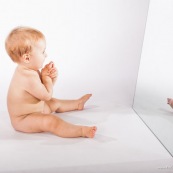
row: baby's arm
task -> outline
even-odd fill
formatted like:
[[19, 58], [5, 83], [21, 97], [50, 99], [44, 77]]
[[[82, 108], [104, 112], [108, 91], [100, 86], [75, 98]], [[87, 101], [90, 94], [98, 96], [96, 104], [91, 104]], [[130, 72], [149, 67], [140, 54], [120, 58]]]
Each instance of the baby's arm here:
[[42, 69], [41, 73], [37, 72], [31, 72], [29, 75], [28, 72], [26, 77], [24, 78], [28, 79], [24, 82], [25, 88], [26, 91], [35, 97], [41, 100], [46, 101], [50, 100], [52, 98], [53, 90], [53, 81], [54, 83], [57, 77], [57, 73], [56, 68], [51, 64], [53, 64], [52, 62], [48, 64]]
[[25, 82], [25, 90], [32, 95], [37, 98], [44, 101], [50, 100], [52, 97], [53, 92], [53, 88], [52, 79], [48, 76], [44, 76], [41, 81], [39, 74], [37, 72], [33, 72], [28, 75], [27, 76], [27, 80]]
[[[49, 92], [48, 97], [49, 98], [51, 99], [53, 92], [53, 86], [52, 79], [48, 76], [42, 76], [42, 82], [45, 87], [45, 89], [46, 87], [48, 94]], [[49, 100], [50, 99], [48, 99], [48, 100]]]

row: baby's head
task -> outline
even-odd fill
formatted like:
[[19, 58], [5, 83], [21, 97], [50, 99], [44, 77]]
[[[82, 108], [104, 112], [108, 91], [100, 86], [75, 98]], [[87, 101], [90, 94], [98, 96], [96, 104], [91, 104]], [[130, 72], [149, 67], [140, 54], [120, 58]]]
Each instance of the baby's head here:
[[45, 36], [39, 31], [35, 29], [27, 27], [17, 27], [12, 30], [7, 37], [5, 43], [5, 47], [8, 54], [14, 62], [19, 62], [21, 57], [25, 54], [27, 54], [31, 52], [33, 47], [35, 43], [41, 40], [45, 40]]

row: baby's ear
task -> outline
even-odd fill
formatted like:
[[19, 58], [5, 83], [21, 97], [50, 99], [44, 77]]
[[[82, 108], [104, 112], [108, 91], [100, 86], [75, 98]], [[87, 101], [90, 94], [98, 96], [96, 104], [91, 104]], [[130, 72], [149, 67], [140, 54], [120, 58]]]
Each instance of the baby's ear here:
[[31, 62], [30, 61], [30, 54], [26, 53], [24, 54], [23, 54], [21, 58], [22, 60], [22, 62], [27, 63]]

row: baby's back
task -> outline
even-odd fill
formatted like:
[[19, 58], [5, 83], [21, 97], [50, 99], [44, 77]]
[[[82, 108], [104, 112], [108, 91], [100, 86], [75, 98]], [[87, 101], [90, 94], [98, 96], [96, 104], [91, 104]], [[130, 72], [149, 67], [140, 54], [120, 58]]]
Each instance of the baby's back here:
[[14, 74], [9, 87], [7, 99], [7, 104], [9, 113], [11, 118], [14, 119], [18, 117], [19, 116], [29, 114], [35, 112], [40, 112], [43, 110], [44, 102], [31, 95], [26, 89], [28, 84], [27, 79], [28, 81], [33, 72], [30, 73], [29, 71], [27, 72], [21, 68], [19, 67], [17, 67]]

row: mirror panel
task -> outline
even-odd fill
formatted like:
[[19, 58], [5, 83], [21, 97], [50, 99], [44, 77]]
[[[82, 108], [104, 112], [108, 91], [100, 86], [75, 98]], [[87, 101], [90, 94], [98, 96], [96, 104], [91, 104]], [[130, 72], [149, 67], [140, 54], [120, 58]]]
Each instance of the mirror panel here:
[[137, 83], [136, 90], [133, 107], [134, 109], [144, 122], [149, 128], [168, 151], [173, 156], [173, 110], [170, 105], [167, 104], [167, 98], [173, 98], [173, 74], [172, 76], [173, 68], [173, 1], [167, 0], [151, 0], [150, 3], [147, 22], [140, 65]]

